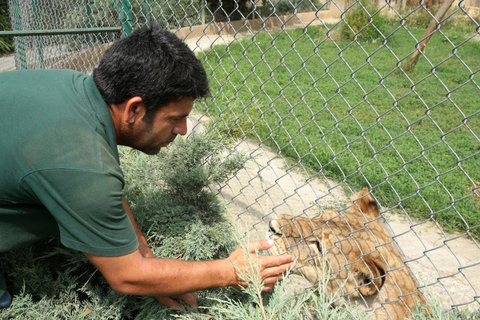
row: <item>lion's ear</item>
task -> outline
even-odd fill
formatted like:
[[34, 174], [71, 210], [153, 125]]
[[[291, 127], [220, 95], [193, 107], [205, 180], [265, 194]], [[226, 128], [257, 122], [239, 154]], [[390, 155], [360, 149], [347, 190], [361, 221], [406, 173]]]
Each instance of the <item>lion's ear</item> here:
[[379, 211], [378, 206], [376, 202], [373, 197], [369, 194], [369, 190], [365, 187], [363, 190], [356, 194], [355, 198], [352, 199], [354, 206], [350, 209], [354, 211], [359, 211], [363, 213], [367, 217], [371, 219], [375, 219], [375, 218], [379, 217]]
[[[367, 255], [362, 258], [351, 266], [350, 268], [354, 276], [358, 289], [361, 294], [365, 296], [369, 296], [377, 293], [384, 284], [385, 276], [385, 268], [377, 261], [371, 255]], [[381, 256], [377, 258], [382, 259]]]

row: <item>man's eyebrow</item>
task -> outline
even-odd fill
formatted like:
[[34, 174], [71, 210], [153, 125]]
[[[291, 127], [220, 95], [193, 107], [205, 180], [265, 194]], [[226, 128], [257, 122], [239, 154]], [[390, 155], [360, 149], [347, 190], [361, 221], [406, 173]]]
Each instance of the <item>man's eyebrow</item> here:
[[171, 118], [175, 118], [179, 119], [184, 118], [189, 116], [189, 113], [187, 113], [183, 114], [171, 115]]

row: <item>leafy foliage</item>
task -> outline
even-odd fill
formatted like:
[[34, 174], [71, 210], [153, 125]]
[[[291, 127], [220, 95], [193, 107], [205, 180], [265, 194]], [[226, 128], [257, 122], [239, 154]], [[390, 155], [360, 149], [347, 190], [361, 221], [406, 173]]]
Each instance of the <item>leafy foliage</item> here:
[[257, 11], [261, 16], [266, 17], [274, 14], [279, 15], [285, 15], [298, 13], [305, 12], [310, 12], [320, 10], [325, 10], [327, 6], [326, 4], [322, 4], [319, 0], [282, 0], [273, 2], [269, 1], [264, 1], [262, 6], [257, 6]]
[[[7, 0], [0, 0], [0, 31], [9, 30], [11, 30], [10, 22], [8, 12], [8, 4]], [[0, 37], [0, 55], [7, 53], [9, 53], [13, 51], [13, 38], [9, 37]]]
[[385, 16], [379, 11], [378, 5], [375, 1], [361, 0], [353, 2], [352, 6], [347, 9], [344, 19], [343, 18], [340, 32], [343, 37], [349, 40], [359, 39], [366, 40], [373, 40], [382, 37], [382, 29], [383, 31], [387, 20]]
[[158, 157], [146, 157], [134, 150], [124, 150], [123, 157], [123, 164], [135, 169], [125, 172], [125, 180], [134, 182], [126, 186], [126, 197], [135, 211], [139, 225], [151, 242], [157, 244], [154, 252], [163, 257], [174, 257], [181, 256], [196, 260], [223, 258], [236, 246], [229, 223], [223, 216], [224, 209], [217, 198], [207, 187], [212, 183], [221, 183], [237, 170], [241, 168], [246, 159], [242, 154], [233, 154], [224, 160], [219, 156], [224, 150], [207, 136], [201, 135], [194, 135], [187, 139], [179, 139], [168, 151], [162, 150]]
[[247, 6], [247, 0], [209, 0], [207, 2], [208, 12], [211, 12], [213, 17], [213, 21], [218, 22], [222, 22], [238, 20], [246, 18], [251, 18], [253, 13], [252, 9]]

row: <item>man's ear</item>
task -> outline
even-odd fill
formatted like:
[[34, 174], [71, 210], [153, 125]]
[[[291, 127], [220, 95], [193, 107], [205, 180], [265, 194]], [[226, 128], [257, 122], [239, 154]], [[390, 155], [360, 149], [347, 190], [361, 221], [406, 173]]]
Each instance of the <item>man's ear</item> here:
[[142, 119], [146, 112], [146, 108], [141, 97], [137, 96], [125, 100], [124, 105], [125, 103], [125, 108], [123, 114], [123, 119], [125, 123], [129, 124], [133, 124], [137, 121], [141, 119]]

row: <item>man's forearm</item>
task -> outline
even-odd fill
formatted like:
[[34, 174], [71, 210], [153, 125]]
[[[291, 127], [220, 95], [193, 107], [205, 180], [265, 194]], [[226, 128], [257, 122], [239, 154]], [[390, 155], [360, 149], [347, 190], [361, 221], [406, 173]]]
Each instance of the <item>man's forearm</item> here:
[[144, 259], [144, 269], [145, 273], [136, 279], [132, 279], [124, 285], [126, 291], [137, 294], [156, 295], [177, 295], [189, 292], [194, 292], [216, 287], [224, 287], [230, 284], [229, 277], [233, 271], [228, 271], [230, 261], [226, 260], [204, 261], [188, 261], [169, 259]]
[[232, 264], [228, 259], [209, 261], [187, 261], [171, 259], [149, 258], [144, 258], [138, 249], [130, 254], [118, 257], [104, 257], [87, 254], [86, 255], [97, 267], [102, 273], [114, 290], [121, 293], [143, 295], [176, 295], [184, 293], [216, 287], [224, 287], [230, 285], [234, 279], [235, 275], [235, 271]]
[[[228, 285], [227, 275], [225, 275], [226, 267], [231, 265], [230, 261], [224, 260], [197, 262], [189, 262], [180, 260], [168, 259], [140, 259], [143, 258], [155, 258], [143, 234], [138, 226], [134, 217], [126, 200], [123, 198], [123, 204], [135, 231], [139, 242], [138, 252], [142, 255], [133, 259], [128, 258], [128, 262], [123, 265], [122, 270], [113, 271], [117, 274], [116, 281], [123, 278], [128, 279], [117, 284], [113, 278], [111, 284], [108, 275], [112, 271], [106, 271], [106, 274], [99, 268], [112, 286], [116, 291], [130, 294], [151, 295], [176, 295], [193, 291]], [[124, 267], [133, 261], [137, 261], [139, 265], [133, 268], [133, 272], [129, 273]], [[121, 277], [119, 273], [123, 271], [127, 271]]]

